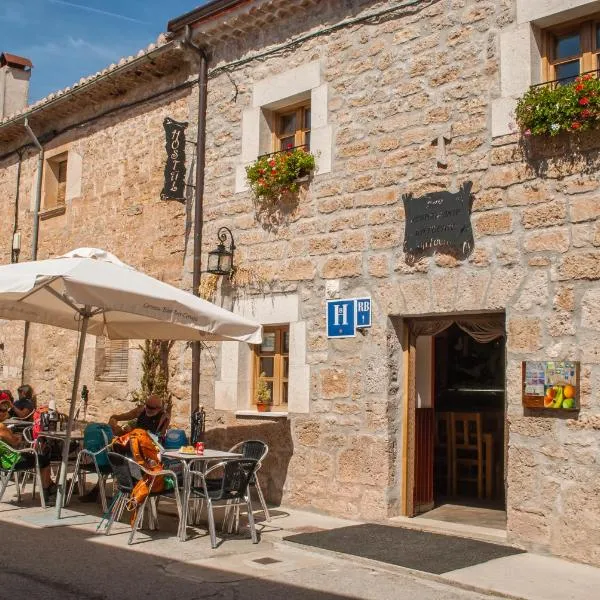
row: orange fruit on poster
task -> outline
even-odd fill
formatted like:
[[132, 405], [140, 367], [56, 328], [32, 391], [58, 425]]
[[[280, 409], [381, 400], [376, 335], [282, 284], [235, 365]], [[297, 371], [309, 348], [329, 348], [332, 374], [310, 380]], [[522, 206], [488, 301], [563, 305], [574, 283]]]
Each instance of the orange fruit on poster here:
[[571, 385], [568, 384], [564, 386], [564, 392], [563, 390], [564, 397], [568, 399], [573, 398], [574, 398], [576, 389]]
[[544, 407], [548, 408], [552, 406], [554, 400], [550, 397], [546, 396], [544, 398]]

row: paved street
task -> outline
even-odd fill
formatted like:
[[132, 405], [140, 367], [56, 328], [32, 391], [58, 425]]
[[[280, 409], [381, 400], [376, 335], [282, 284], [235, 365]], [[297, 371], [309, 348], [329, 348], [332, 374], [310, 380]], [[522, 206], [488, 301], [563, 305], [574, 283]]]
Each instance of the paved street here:
[[96, 535], [94, 523], [70, 527], [38, 528], [22, 521], [23, 511], [9, 504], [0, 504], [0, 536], [2, 548], [0, 555], [0, 599], [81, 600], [155, 598], [247, 600], [270, 598], [313, 600], [371, 599], [376, 600], [483, 600], [490, 597], [396, 571], [359, 564], [353, 560], [321, 555], [277, 541], [277, 525], [265, 526], [266, 533], [257, 547], [242, 535], [229, 538], [214, 552], [200, 528], [186, 544], [173, 539], [175, 520], [161, 514], [161, 531], [148, 536], [143, 533], [132, 547], [126, 545], [127, 525], [118, 525], [111, 536]]

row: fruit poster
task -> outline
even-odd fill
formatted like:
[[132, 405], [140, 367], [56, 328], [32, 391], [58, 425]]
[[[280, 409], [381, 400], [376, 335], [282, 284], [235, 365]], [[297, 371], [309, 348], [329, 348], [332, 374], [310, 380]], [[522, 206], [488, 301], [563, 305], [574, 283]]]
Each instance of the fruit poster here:
[[579, 380], [580, 364], [576, 361], [526, 361], [522, 363], [523, 387], [523, 406], [530, 408], [535, 408], [557, 410], [579, 410]]

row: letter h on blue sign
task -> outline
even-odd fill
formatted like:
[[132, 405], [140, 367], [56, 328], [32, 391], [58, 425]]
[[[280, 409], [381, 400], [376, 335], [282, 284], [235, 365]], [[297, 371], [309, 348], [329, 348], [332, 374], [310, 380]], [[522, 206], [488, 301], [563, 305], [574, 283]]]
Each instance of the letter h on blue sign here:
[[356, 325], [355, 304], [355, 300], [329, 300], [327, 303], [327, 336], [331, 338], [354, 337], [356, 333]]

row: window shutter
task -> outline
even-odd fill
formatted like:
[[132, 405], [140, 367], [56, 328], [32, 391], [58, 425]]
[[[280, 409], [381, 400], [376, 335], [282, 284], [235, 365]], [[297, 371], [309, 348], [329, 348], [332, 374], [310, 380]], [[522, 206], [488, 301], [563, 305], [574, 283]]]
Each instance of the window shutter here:
[[119, 382], [127, 382], [128, 376], [129, 340], [110, 340], [104, 337], [98, 336], [96, 342], [96, 379], [100, 381]]

